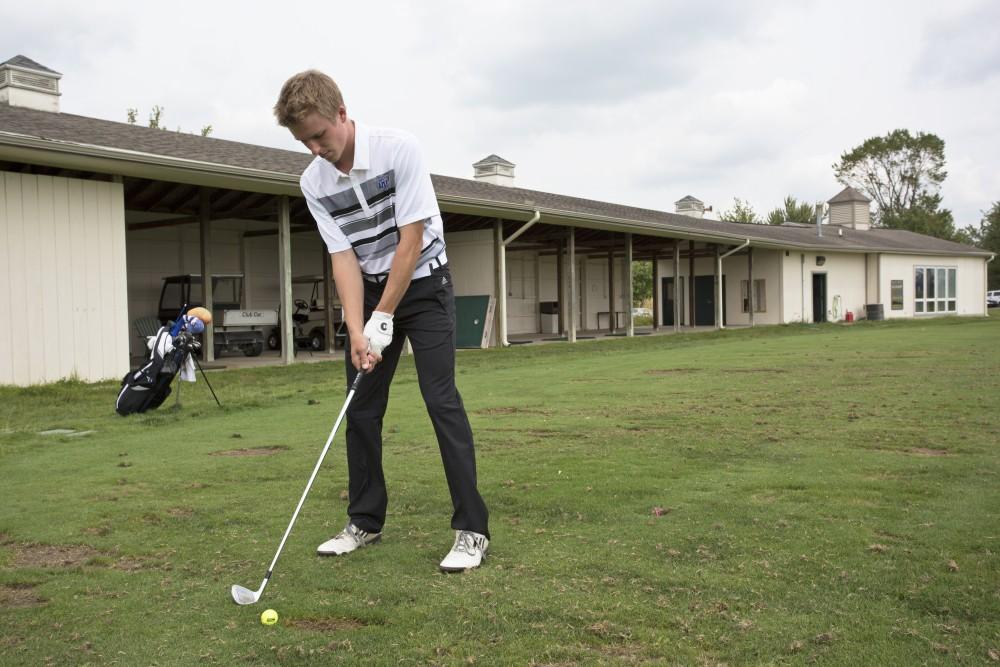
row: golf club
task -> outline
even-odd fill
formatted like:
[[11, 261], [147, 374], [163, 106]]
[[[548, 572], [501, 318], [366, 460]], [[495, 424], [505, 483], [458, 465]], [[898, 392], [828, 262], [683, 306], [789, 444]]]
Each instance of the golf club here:
[[349, 405], [357, 390], [364, 372], [359, 370], [350, 388], [343, 406], [316, 464], [279, 545], [276, 553], [259, 588], [255, 591], [234, 584], [231, 588], [231, 594], [233, 599], [237, 604], [244, 605], [254, 604], [258, 601], [271, 576], [276, 563], [319, 470], [338, 429], [345, 415]]

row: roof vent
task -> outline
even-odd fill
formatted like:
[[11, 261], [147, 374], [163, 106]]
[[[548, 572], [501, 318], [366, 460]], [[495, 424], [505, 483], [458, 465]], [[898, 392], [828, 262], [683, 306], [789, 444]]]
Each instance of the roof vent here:
[[863, 194], [851, 187], [847, 187], [828, 201], [830, 214], [830, 224], [863, 231], [869, 230], [871, 226], [870, 207], [870, 199]]
[[0, 102], [13, 106], [25, 107], [52, 112], [59, 112], [59, 81], [61, 74], [43, 66], [24, 56], [18, 55], [0, 64]]
[[690, 195], [688, 195], [674, 203], [676, 213], [692, 217], [700, 218], [704, 218], [705, 207], [702, 201]]
[[492, 154], [473, 165], [474, 171], [474, 178], [479, 181], [490, 183], [496, 185], [509, 186], [513, 185], [514, 179], [514, 169], [516, 165], [494, 154]]

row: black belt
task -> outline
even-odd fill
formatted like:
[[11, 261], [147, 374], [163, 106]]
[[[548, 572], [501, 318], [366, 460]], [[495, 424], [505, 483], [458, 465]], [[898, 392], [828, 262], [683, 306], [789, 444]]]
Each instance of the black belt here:
[[[389, 276], [388, 272], [385, 273], [373, 274], [362, 273], [362, 276], [365, 281], [377, 284], [382, 284], [386, 282]], [[415, 280], [429, 276], [434, 269], [448, 266], [447, 263], [441, 264], [436, 257], [419, 268], [422, 269], [428, 267], [427, 275], [418, 276], [417, 278], [411, 278], [411, 280]]]

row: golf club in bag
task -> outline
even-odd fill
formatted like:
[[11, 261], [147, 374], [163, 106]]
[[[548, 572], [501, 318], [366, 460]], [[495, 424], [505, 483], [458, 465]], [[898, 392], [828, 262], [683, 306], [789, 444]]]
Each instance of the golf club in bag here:
[[[195, 326], [196, 319], [179, 316], [173, 328], [161, 327], [153, 341], [149, 361], [138, 369], [123, 376], [120, 392], [116, 401], [116, 411], [123, 416], [144, 412], [158, 408], [171, 393], [171, 383], [179, 371], [183, 379], [189, 371], [191, 382], [196, 364], [217, 404], [221, 405], [204, 372], [193, 353], [198, 351], [202, 345], [193, 336], [205, 327], [202, 323], [200, 327]], [[188, 372], [183, 369], [189, 365]]]
[[325, 457], [353, 398], [365, 373], [359, 369], [349, 389], [346, 399], [316, 464], [274, 556], [259, 588], [255, 591], [234, 584], [231, 588], [231, 594], [233, 599], [237, 604], [244, 605], [254, 604], [258, 601], [271, 576], [276, 563], [314, 481]]

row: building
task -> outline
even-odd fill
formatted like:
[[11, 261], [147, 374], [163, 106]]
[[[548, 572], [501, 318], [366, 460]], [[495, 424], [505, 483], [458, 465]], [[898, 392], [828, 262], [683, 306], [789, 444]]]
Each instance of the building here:
[[[242, 299], [248, 308], [280, 310], [283, 323], [282, 361], [292, 363], [292, 276], [328, 273], [326, 252], [298, 189], [298, 176], [312, 158], [306, 154], [60, 113], [58, 73], [19, 55], [0, 65], [0, 230], [7, 240], [0, 254], [0, 325], [8, 334], [0, 338], [0, 383], [24, 385], [73, 377], [89, 381], [122, 376], [143, 347], [132, 322], [155, 313], [163, 276], [185, 273], [244, 275]], [[475, 165], [476, 179], [432, 176], [442, 212], [457, 295], [490, 295], [497, 303], [491, 344], [503, 344], [518, 334], [554, 334], [572, 341], [588, 331], [632, 336], [631, 269], [634, 261], [652, 261], [655, 288], [654, 327], [682, 328], [829, 321], [868, 317], [921, 317], [942, 314], [985, 315], [986, 263], [993, 255], [979, 249], [902, 231], [871, 228], [865, 198], [848, 188], [830, 200], [828, 225], [742, 225], [703, 218], [704, 205], [689, 195], [671, 213], [514, 187], [515, 165], [493, 154]]]

